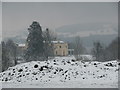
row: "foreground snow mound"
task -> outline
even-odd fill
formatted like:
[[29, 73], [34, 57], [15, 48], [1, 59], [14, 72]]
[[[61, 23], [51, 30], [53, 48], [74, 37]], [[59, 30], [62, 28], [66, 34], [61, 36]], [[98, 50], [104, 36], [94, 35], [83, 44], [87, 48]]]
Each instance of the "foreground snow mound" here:
[[101, 62], [97, 62], [95, 61], [90, 63], [88, 62], [82, 63], [79, 61], [75, 61], [74, 57], [56, 57], [56, 58], [46, 61], [34, 61], [22, 64], [17, 65], [13, 67], [11, 67], [7, 70], [4, 72], [0, 73], [0, 79], [2, 82], [6, 82], [19, 83], [39, 83], [51, 83], [55, 82], [60, 83], [72, 83], [77, 82], [78, 85], [83, 84], [87, 85], [88, 84], [93, 85], [97, 84], [106, 85], [104, 84], [110, 85], [116, 87], [117, 87], [118, 75], [118, 63], [117, 61]]

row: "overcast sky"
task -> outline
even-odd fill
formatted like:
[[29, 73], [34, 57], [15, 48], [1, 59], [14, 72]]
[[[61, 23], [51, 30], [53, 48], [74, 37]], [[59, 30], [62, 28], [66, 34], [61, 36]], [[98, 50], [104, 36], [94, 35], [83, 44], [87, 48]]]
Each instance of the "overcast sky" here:
[[26, 2], [21, 3], [17, 3], [3, 2], [3, 7], [2, 12], [3, 18], [3, 37], [15, 36], [16, 35], [21, 34], [21, 32], [27, 31], [27, 29], [32, 22], [33, 21], [35, 20], [39, 22], [42, 27], [47, 27], [54, 30], [65, 25], [79, 24], [92, 23], [110, 23], [117, 24], [118, 20], [118, 11], [117, 2], [109, 3], [111, 2], [103, 3], [98, 2], [96, 3], [89, 2], [85, 3], [80, 2], [74, 3], [64, 3], [66, 2], [60, 3], [44, 3], [40, 2], [34, 3], [35, 2], [29, 3], [24, 3]]

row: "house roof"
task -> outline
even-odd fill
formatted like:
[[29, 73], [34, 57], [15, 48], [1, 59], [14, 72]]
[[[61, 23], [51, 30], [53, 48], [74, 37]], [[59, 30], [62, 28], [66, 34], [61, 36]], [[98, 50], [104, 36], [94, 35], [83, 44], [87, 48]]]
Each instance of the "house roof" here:
[[18, 44], [19, 47], [23, 47], [27, 45], [24, 44]]
[[66, 43], [63, 41], [50, 41], [53, 43]]

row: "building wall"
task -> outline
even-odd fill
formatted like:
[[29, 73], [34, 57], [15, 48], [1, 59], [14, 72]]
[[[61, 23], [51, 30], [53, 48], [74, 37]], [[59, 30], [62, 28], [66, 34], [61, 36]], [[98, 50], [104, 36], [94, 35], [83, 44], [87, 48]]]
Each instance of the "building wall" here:
[[66, 43], [55, 43], [53, 44], [54, 50], [54, 55], [57, 56], [67, 56], [68, 54], [68, 44]]
[[20, 46], [19, 48], [23, 51], [27, 49], [27, 46]]
[[27, 49], [27, 45], [25, 44], [23, 45], [18, 45], [18, 56], [23, 56], [26, 49]]

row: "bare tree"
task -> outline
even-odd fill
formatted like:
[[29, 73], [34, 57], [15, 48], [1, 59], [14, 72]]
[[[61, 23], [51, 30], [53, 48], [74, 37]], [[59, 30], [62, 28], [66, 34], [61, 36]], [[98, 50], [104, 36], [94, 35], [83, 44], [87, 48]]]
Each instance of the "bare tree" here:
[[74, 54], [77, 60], [78, 58], [79, 60], [79, 55], [83, 54], [85, 51], [85, 47], [83, 47], [83, 45], [82, 41], [79, 36], [77, 36], [75, 37], [74, 46]]
[[1, 42], [2, 50], [2, 55], [1, 53], [2, 57], [2, 71], [4, 71], [10, 67], [11, 66], [13, 66], [17, 64], [17, 58], [16, 60], [17, 54], [17, 46], [13, 41], [9, 39], [6, 43], [3, 41]]
[[110, 60], [118, 59], [118, 40], [120, 39], [117, 38], [115, 39], [110, 43], [106, 49], [107, 55], [107, 59]]
[[[118, 54], [120, 54], [120, 36], [118, 36]], [[118, 55], [118, 59], [120, 62], [120, 55]]]
[[45, 52], [44, 52], [47, 58], [50, 57], [54, 57], [54, 53], [53, 48], [54, 50], [52, 41], [56, 40], [57, 38], [56, 34], [52, 31], [47, 28], [45, 32], [43, 33], [44, 41], [44, 46]]
[[2, 72], [2, 43], [0, 43], [0, 72]]
[[97, 41], [93, 43], [93, 46], [92, 53], [96, 58], [97, 61], [104, 61], [105, 57], [105, 49], [103, 45], [103, 43], [102, 45], [100, 41]]
[[2, 48], [2, 71], [5, 71], [8, 67], [8, 62], [9, 60], [6, 48], [5, 42], [3, 41], [1, 42]]
[[9, 66], [12, 66], [17, 64], [17, 46], [10, 38], [6, 43], [6, 47], [9, 59]]
[[53, 41], [57, 40], [57, 33], [56, 33], [52, 30], [49, 29], [49, 28], [45, 28], [47, 29], [43, 32], [43, 34], [48, 40], [49, 41]]

